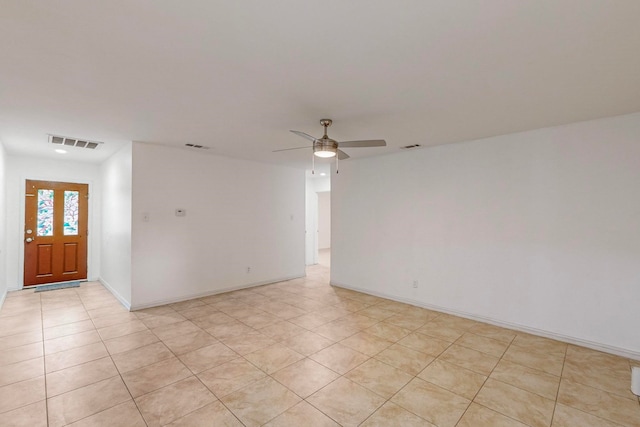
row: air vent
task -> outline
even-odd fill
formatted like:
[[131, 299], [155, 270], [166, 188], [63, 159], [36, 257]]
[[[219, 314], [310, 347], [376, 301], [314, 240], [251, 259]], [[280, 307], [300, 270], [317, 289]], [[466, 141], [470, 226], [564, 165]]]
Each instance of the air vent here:
[[419, 148], [422, 146], [419, 144], [412, 144], [414, 145], [410, 145], [399, 147], [402, 149], [412, 149]]
[[211, 148], [210, 147], [201, 145], [187, 143], [185, 146], [190, 148], [197, 149], [203, 149], [207, 150]]
[[74, 147], [90, 149], [94, 149], [98, 148], [100, 144], [104, 144], [102, 142], [92, 141], [83, 140], [74, 138], [59, 136], [49, 135], [49, 142], [53, 144], [66, 146], [70, 147]]

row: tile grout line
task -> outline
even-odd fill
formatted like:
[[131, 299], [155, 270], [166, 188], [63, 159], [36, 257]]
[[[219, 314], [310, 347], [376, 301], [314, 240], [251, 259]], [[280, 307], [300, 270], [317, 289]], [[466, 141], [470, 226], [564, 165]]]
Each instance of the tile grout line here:
[[[456, 422], [455, 426], [456, 425], [463, 419], [469, 408], [474, 402], [475, 398], [482, 388], [488, 379], [490, 375], [491, 374], [487, 375], [483, 383], [478, 389], [473, 397], [473, 398], [467, 400], [470, 400], [469, 404], [465, 409]], [[469, 331], [469, 328], [468, 328], [464, 330], [464, 331], [458, 338], [447, 347], [447, 349], [443, 350], [438, 357], [435, 358], [429, 365], [434, 362], [438, 360], [438, 359], [446, 350], [452, 346], [462, 337]], [[493, 373], [493, 371], [499, 362], [499, 359], [498, 361], [492, 370]], [[459, 365], [456, 365], [452, 363], [455, 367]], [[453, 393], [454, 392], [450, 390], [447, 391], [449, 391]], [[477, 351], [478, 350], [472, 349], [473, 350]], [[455, 394], [459, 396], [456, 392]], [[468, 347], [462, 346], [466, 348]], [[460, 366], [460, 368], [464, 368], [462, 367]], [[438, 386], [437, 384], [434, 385]]]
[[[192, 371], [193, 376], [215, 397], [219, 403], [232, 414], [235, 419], [237, 419], [240, 424], [245, 425], [231, 409], [222, 401], [221, 397], [219, 397], [203, 383], [198, 374], [194, 374]], [[218, 338], [214, 336], [205, 329], [202, 328], [198, 326], [201, 330], [209, 334], [210, 335], [220, 343], [224, 345], [232, 351], [233, 351], [241, 357], [238, 357], [243, 359], [254, 366], [251, 362], [244, 357], [245, 356], [236, 352], [225, 344]], [[218, 312], [220, 312], [225, 314], [227, 314], [222, 311], [219, 310], [215, 307], [203, 301], [204, 304], [209, 306], [213, 308]], [[182, 417], [181, 417], [177, 419], [183, 418], [200, 409], [202, 408], [200, 408], [193, 411], [192, 411], [188, 414], [186, 414]], [[192, 319], [188, 319], [186, 320], [192, 323]], [[246, 384], [245, 387], [250, 385], [251, 384]], [[244, 387], [241, 388], [237, 390], [240, 390], [244, 388]], [[235, 317], [234, 320], [238, 320]], [[200, 372], [201, 373], [206, 371], [207, 370]], [[202, 317], [206, 316], [207, 315], [203, 315]], [[259, 368], [256, 366], [257, 369], [261, 369]], [[169, 350], [173, 352], [170, 348]], [[190, 370], [188, 367], [186, 368]], [[177, 354], [176, 357], [178, 357]], [[229, 362], [224, 362], [227, 363]]]
[[[413, 380], [418, 379], [423, 380], [417, 376], [438, 359], [435, 356], [432, 361], [427, 364], [422, 370], [413, 376], [413, 378], [406, 383], [395, 392], [388, 398], [386, 399], [384, 403], [377, 408], [367, 417], [361, 422], [363, 423], [370, 418], [381, 408], [388, 403], [396, 405], [417, 417], [427, 422], [431, 422], [417, 414], [411, 410], [391, 401], [394, 397], [410, 384]], [[431, 321], [429, 320], [419, 327], [415, 329], [405, 328], [399, 327], [410, 331], [409, 333], [392, 344], [392, 346], [396, 344], [411, 350], [416, 351], [420, 353], [427, 354], [420, 351], [415, 350], [400, 343], [400, 341], [413, 333], [417, 333], [416, 331]], [[398, 370], [405, 372], [407, 372], [403, 370], [388, 364], [386, 362], [375, 359], [375, 356], [373, 356], [369, 359], [374, 359], [379, 362]], [[367, 390], [371, 391], [379, 396], [380, 396], [372, 390], [367, 388]], [[448, 348], [454, 343], [451, 343], [446, 347]], [[447, 350], [445, 349], [439, 354], [443, 354], [442, 353]], [[382, 350], [375, 355], [380, 353], [385, 350]], [[351, 369], [350, 372], [358, 367]], [[434, 319], [440, 316], [438, 314]], [[430, 357], [433, 355], [426, 354]], [[377, 322], [381, 323], [385, 320]], [[362, 387], [366, 388], [365, 386], [361, 385]], [[355, 383], [359, 385], [361, 384]]]
[[[248, 363], [253, 366], [257, 369], [261, 371], [265, 374], [265, 378], [267, 377], [280, 384], [284, 387], [289, 391], [301, 398], [301, 401], [292, 406], [295, 406], [301, 402], [306, 400], [306, 399], [291, 390], [286, 386], [278, 381], [277, 379], [273, 378], [272, 374], [274, 373], [270, 374], [266, 372], [256, 365], [250, 360], [245, 357], [247, 355], [240, 354], [238, 353], [240, 357], [240, 358], [244, 359], [245, 362]], [[232, 410], [223, 402], [221, 398], [217, 396], [210, 390], [222, 405], [239, 421], [244, 425], [244, 424]], [[248, 327], [257, 331], [258, 332], [260, 332], [260, 330], [255, 328], [250, 325], [248, 325], [240, 320], [240, 319], [234, 317], [234, 320], [239, 322]], [[298, 361], [281, 368], [280, 370], [276, 371], [277, 372], [290, 366], [302, 360], [308, 359], [308, 356], [300, 354], [304, 357]], [[266, 421], [269, 422], [274, 419], [281, 415], [283, 413], [289, 410], [291, 408], [286, 408], [283, 412], [276, 415], [270, 420]], [[234, 393], [247, 387], [251, 385], [252, 384], [246, 384], [246, 385], [238, 389], [233, 391], [232, 393]], [[258, 349], [253, 352], [249, 353], [246, 354], [249, 354], [254, 353], [261, 350], [262, 349]], [[279, 341], [276, 341], [276, 344], [281, 344], [283, 340]], [[225, 344], [217, 338], [214, 336], [217, 340], [223, 344]], [[202, 382], [198, 376], [196, 374], [196, 376], [200, 382]], [[289, 321], [286, 319], [284, 320], [280, 319], [280, 321]], [[264, 313], [266, 313], [273, 316], [273, 314], [266, 312]], [[302, 328], [306, 330], [304, 331], [309, 331], [308, 329], [304, 328]], [[283, 344], [282, 345], [288, 348], [290, 348]], [[291, 322], [288, 323], [292, 324], [295, 325], [295, 324]], [[271, 299], [271, 296], [267, 298]], [[268, 348], [269, 346], [265, 347], [263, 348]], [[292, 349], [291, 349], [289, 350], [296, 351]], [[301, 334], [304, 333], [303, 331]], [[234, 351], [233, 349], [230, 350]], [[269, 326], [264, 326], [267, 327]]]
[[[138, 397], [140, 397], [155, 392], [171, 385], [175, 384], [188, 378], [193, 377], [209, 391], [216, 399], [219, 402], [239, 421], [243, 424], [238, 418], [235, 413], [228, 408], [224, 404], [221, 399], [216, 396], [202, 381], [198, 376], [199, 375], [195, 373], [186, 365], [184, 363], [174, 351], [165, 344], [163, 339], [154, 332], [152, 328], [149, 328], [145, 323], [145, 325], [150, 332], [158, 338], [159, 342], [161, 342], [182, 365], [189, 371], [191, 375], [189, 377], [181, 379], [165, 385], [159, 388], [148, 392]], [[244, 357], [239, 354], [232, 349], [227, 346], [221, 341], [208, 332], [192, 322], [193, 319], [186, 319], [185, 317], [185, 322], [189, 322], [195, 325], [202, 331], [212, 336], [219, 343], [226, 346], [230, 350], [237, 354], [241, 357]], [[209, 404], [199, 407], [169, 422], [172, 423], [180, 419], [184, 418], [197, 411], [209, 405]], [[171, 308], [173, 311], [179, 314], [179, 312], [172, 307]], [[137, 402], [133, 399], [136, 406], [140, 412], [141, 412], [137, 405]], [[165, 326], [170, 326], [171, 324], [156, 327], [159, 328]], [[138, 317], [138, 319], [144, 323], [144, 321]], [[216, 311], [221, 312], [217, 308]], [[203, 304], [208, 305], [207, 302]], [[174, 323], [180, 323], [179, 321]], [[208, 315], [203, 315], [203, 317]], [[151, 364], [146, 366], [153, 365]], [[140, 369], [144, 367], [138, 368]]]
[[[93, 318], [89, 314], [83, 301], [81, 297], [80, 298], [81, 302], [91, 321], [94, 326], [96, 332], [100, 338], [100, 341], [104, 347], [108, 355], [118, 374], [113, 376], [107, 379], [116, 378], [114, 377], [118, 376], [125, 387], [138, 411], [145, 424], [148, 427], [148, 424], [142, 415], [138, 407], [136, 402], [123, 379], [120, 371], [114, 361], [111, 354], [107, 348], [102, 337], [98, 331]], [[118, 403], [118, 404], [111, 406], [100, 411], [87, 416], [87, 417], [81, 418], [85, 419], [106, 411], [113, 408], [117, 406], [122, 403]], [[81, 419], [74, 421], [75, 422], [80, 421]], [[95, 382], [91, 384], [98, 383]]]
[[[450, 392], [459, 396], [458, 394], [452, 392], [452, 391], [423, 379], [417, 376], [430, 366], [449, 348], [456, 342], [455, 342], [450, 342], [448, 346], [440, 352], [438, 356], [433, 357], [433, 360], [427, 364], [424, 368], [414, 375], [412, 379], [394, 393], [385, 403], [389, 402], [400, 407], [421, 419], [424, 419], [423, 417], [417, 414], [411, 410], [394, 402], [391, 402], [391, 399], [400, 393], [404, 389], [413, 381], [417, 379], [427, 382]], [[418, 328], [413, 330], [409, 334], [402, 338], [398, 340], [395, 344], [399, 345], [406, 348], [410, 348], [400, 344], [400, 341], [413, 333], [418, 333], [417, 330], [421, 328], [433, 320], [437, 319], [441, 315], [439, 314], [435, 318], [428, 321], [422, 325]], [[460, 420], [464, 415], [468, 408], [468, 406], [460, 417]], [[367, 419], [374, 415], [374, 411]], [[431, 423], [430, 421], [425, 419], [424, 421]], [[427, 356], [432, 357], [432, 354]], [[425, 354], [427, 354], [420, 351], [419, 352]]]
[[[108, 353], [111, 360], [111, 361], [115, 367], [119, 377], [125, 387], [131, 398], [131, 400], [135, 406], [141, 418], [147, 427], [148, 427], [148, 425], [147, 421], [143, 415], [137, 403], [122, 376], [122, 372], [118, 368], [111, 354], [107, 348], [107, 353]], [[104, 345], [104, 341], [102, 341], [103, 345]], [[106, 349], [106, 344], [105, 347]], [[101, 339], [102, 340], [102, 336]]]
[[560, 378], [558, 384], [558, 389], [556, 390], [556, 394], [553, 411], [552, 412], [551, 424], [553, 424], [553, 420], [555, 417], [555, 413], [558, 403], [559, 393], [562, 382], [567, 356], [567, 355], [569, 348], [568, 345], [565, 349], [562, 366], [562, 368], [560, 372]]
[[[572, 406], [563, 404], [558, 402], [559, 392], [560, 387], [563, 379], [562, 375], [564, 371], [568, 350], [568, 346], [563, 361], [563, 367], [562, 369], [555, 402], [552, 420], [552, 426], [553, 424], [553, 419], [555, 416], [555, 411], [558, 404], [563, 405], [592, 417], [594, 417], [603, 420], [608, 423], [623, 426], [616, 422], [611, 420], [592, 413], [587, 412], [579, 408], [576, 408]], [[600, 391], [622, 398], [622, 396], [618, 396], [617, 394], [608, 392], [608, 391], [579, 382], [567, 380], [583, 386], [593, 388]]]
[[47, 379], [47, 373], [46, 366], [47, 360], [45, 352], [44, 317], [44, 311], [42, 305], [42, 295], [39, 295], [40, 313], [40, 317], [42, 337], [43, 368], [44, 382], [44, 390], [45, 400], [44, 398], [45, 406], [45, 414], [47, 425], [49, 425], [49, 406], [48, 402]]
[[[192, 376], [199, 382], [219, 401], [218, 397], [204, 384], [203, 384], [199, 377], [186, 365], [172, 349], [165, 344], [163, 339], [154, 332], [152, 328], [148, 328], [148, 326], [144, 323], [143, 319], [139, 319], [145, 324], [150, 332], [158, 338], [159, 342], [161, 342], [171, 353], [191, 374], [190, 376], [173, 382], [165, 385], [157, 389], [148, 392], [140, 396], [138, 396], [139, 398], [167, 387], [189, 378]], [[194, 410], [175, 419], [170, 421], [168, 424], [172, 423], [193, 413], [203, 408], [209, 404], [207, 404], [199, 408], [194, 409]], [[158, 328], [165, 326], [169, 326], [172, 324], [167, 324], [169, 325], [158, 326]], [[196, 325], [199, 329], [205, 332], [205, 330]], [[178, 313], [179, 312], [171, 307], [174, 312]], [[184, 320], [193, 323], [190, 319]], [[137, 408], [137, 403], [134, 398], [134, 400]], [[179, 321], [174, 323], [180, 323]], [[145, 366], [150, 366], [149, 364]], [[139, 408], [137, 409], [141, 412]], [[142, 369], [142, 367], [138, 369]]]
[[[295, 406], [299, 404], [299, 403], [303, 401], [312, 406], [329, 418], [332, 419], [329, 415], [325, 414], [321, 409], [314, 406], [303, 397], [299, 395], [288, 387], [273, 377], [273, 373], [274, 374], [302, 360], [308, 359], [313, 361], [313, 359], [310, 359], [309, 355], [300, 354], [305, 357], [301, 359], [288, 365], [281, 368], [277, 371], [274, 372], [270, 374], [266, 372], [250, 360], [245, 357], [247, 355], [239, 355], [248, 363], [255, 367], [257, 369], [263, 372], [266, 376], [270, 378], [274, 381], [281, 385], [301, 399], [300, 402], [299, 402], [292, 406]], [[345, 376], [343, 375], [342, 375], [338, 372], [334, 371], [330, 368], [320, 364], [322, 366], [332, 371], [338, 375], [338, 377], [324, 386], [317, 390], [312, 393], [309, 397], [319, 391], [326, 387], [330, 384], [334, 382], [343, 377]], [[282, 412], [274, 416], [274, 417], [267, 421], [268, 422], [269, 422], [281, 415], [282, 415], [282, 413], [286, 412], [291, 408], [287, 408]], [[220, 398], [217, 399], [237, 418], [236, 414], [229, 408], [225, 405], [224, 404]], [[279, 340], [281, 341], [276, 341], [276, 344], [280, 344], [289, 349], [295, 352], [295, 350], [291, 349], [287, 346], [281, 343], [285, 340]], [[234, 393], [247, 387], [251, 385], [252, 384], [248, 384], [233, 392]], [[261, 331], [257, 329], [256, 329], [249, 325], [245, 325], [247, 326], [259, 332]], [[303, 327], [307, 333], [308, 332], [314, 332], [310, 330]], [[262, 349], [258, 349], [248, 354], [251, 354], [261, 350]], [[334, 345], [340, 342], [341, 341], [337, 341], [330, 345]], [[325, 349], [321, 349], [316, 352], [312, 354], [315, 354]], [[244, 324], [241, 320], [234, 318], [235, 320], [239, 321]], [[303, 316], [309, 313], [304, 313], [306, 314], [300, 315]], [[290, 322], [289, 323], [296, 325], [294, 323]], [[367, 360], [371, 359], [371, 357], [370, 356]], [[268, 346], [264, 348], [268, 348], [270, 346]], [[366, 364], [366, 361], [362, 362]], [[353, 369], [357, 368], [358, 367], [354, 367]], [[348, 378], [344, 378], [347, 379], [348, 381]], [[336, 320], [338, 319], [333, 319]], [[349, 337], [345, 338], [346, 339]]]
[[[503, 359], [508, 350], [513, 345], [513, 342], [517, 336], [516, 332], [516, 336], [510, 340], [509, 344], [500, 357], [495, 365], [487, 376], [482, 385], [475, 394], [471, 401], [470, 405], [467, 408], [456, 424], [458, 424], [464, 416], [468, 410], [470, 406], [474, 403], [499, 414], [503, 416], [513, 420], [524, 424], [525, 423], [512, 417], [508, 415], [491, 408], [490, 408], [475, 401], [478, 395], [485, 385], [499, 364]], [[495, 379], [494, 379], [494, 381], [500, 381]]]
[[[42, 309], [40, 301], [40, 295], [38, 295], [38, 300], [39, 308], [32, 311], [38, 311], [40, 319], [38, 323], [39, 328], [37, 327], [34, 329], [7, 335], [0, 338], [7, 338], [30, 333], [39, 330], [41, 334], [41, 338], [32, 342], [26, 343], [22, 343], [19, 345], [14, 345], [0, 351], [2, 352], [9, 351], [13, 351], [19, 348], [27, 346], [41, 344], [42, 351], [42, 355], [12, 362], [2, 366], [7, 367], [20, 363], [33, 360], [42, 357], [43, 361], [43, 369], [44, 367], [44, 345], [42, 319]], [[2, 386], [3, 387], [31, 380], [40, 376], [39, 374], [37, 376], [8, 383]], [[37, 401], [2, 412], [5, 413], [39, 402]], [[5, 316], [0, 316], [0, 321], [4, 317], [13, 317], [26, 315], [24, 312], [19, 314], [13, 314]], [[27, 291], [28, 289], [23, 289], [20, 291]], [[45, 398], [46, 400], [46, 393]]]
[[[148, 331], [150, 331], [171, 353], [180, 363], [184, 365], [186, 369], [190, 371], [192, 376], [199, 380], [197, 377], [182, 361], [164, 342], [153, 330], [153, 329], [148, 327], [146, 323], [134, 312], [132, 313], [144, 324]], [[116, 364], [116, 368], [120, 374], [123, 382], [128, 391], [131, 396], [134, 403], [141, 417], [148, 427], [148, 423], [138, 405], [138, 403], [132, 395], [130, 390], [126, 383], [122, 377], [122, 374]], [[139, 398], [162, 389], [166, 387], [177, 383], [185, 379], [190, 378], [188, 377], [173, 382], [157, 389], [156, 389], [137, 397]], [[153, 364], [153, 363], [150, 364], [136, 369], [137, 370]], [[180, 417], [175, 420], [170, 421], [170, 423], [175, 421], [183, 417]], [[161, 362], [168, 359], [164, 359], [155, 363]], [[177, 311], [172, 308], [174, 312], [178, 312]], [[128, 372], [132, 372], [136, 370], [132, 370]], [[183, 416], [189, 415], [187, 413]], [[199, 408], [195, 410], [202, 409]], [[193, 412], [192, 410], [189, 414]]]

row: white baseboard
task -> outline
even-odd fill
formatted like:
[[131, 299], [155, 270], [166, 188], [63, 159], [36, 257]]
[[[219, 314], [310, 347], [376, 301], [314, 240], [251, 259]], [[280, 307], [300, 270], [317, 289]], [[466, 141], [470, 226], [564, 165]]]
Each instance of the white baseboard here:
[[116, 298], [127, 310], [131, 311], [131, 305], [129, 301], [128, 301], [113, 288], [107, 281], [102, 278], [98, 278], [97, 280], [116, 297]]
[[5, 290], [1, 296], [0, 297], [0, 309], [1, 311], [4, 302], [6, 298], [8, 290]]
[[405, 298], [351, 286], [337, 282], [331, 280], [330, 285], [351, 290], [420, 307], [431, 310], [449, 314], [464, 318], [535, 335], [592, 349], [635, 360], [640, 360], [640, 352], [585, 340], [552, 332], [529, 327], [524, 325], [517, 324], [458, 311]]
[[184, 295], [179, 297], [157, 300], [148, 303], [132, 305], [130, 309], [132, 311], [175, 303], [219, 294], [242, 289], [246, 289], [295, 279], [305, 277], [305, 274], [301, 275], [297, 275], [275, 279], [270, 279], [265, 281], [242, 285], [223, 288], [199, 293]]

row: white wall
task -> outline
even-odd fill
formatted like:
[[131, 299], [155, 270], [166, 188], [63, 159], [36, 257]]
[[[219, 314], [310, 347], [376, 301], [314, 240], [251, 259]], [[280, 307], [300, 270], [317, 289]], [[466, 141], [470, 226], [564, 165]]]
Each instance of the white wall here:
[[[332, 283], [338, 284], [470, 316], [580, 342], [640, 359], [640, 136], [640, 114], [634, 114], [378, 157], [345, 162], [332, 182]], [[412, 288], [412, 280], [420, 281], [417, 290]]]
[[128, 144], [102, 163], [100, 168], [102, 187], [102, 220], [100, 281], [127, 307], [131, 306], [131, 226], [132, 217], [131, 213], [132, 205], [132, 144]]
[[[251, 285], [304, 276], [304, 171], [285, 167], [227, 158], [186, 150], [139, 143], [133, 144], [132, 236], [132, 306], [136, 308], [164, 303]], [[186, 216], [178, 218], [175, 214], [175, 208], [186, 209]], [[143, 221], [146, 213], [148, 221]]]
[[326, 249], [331, 247], [331, 192], [318, 192], [318, 249]]
[[6, 193], [5, 189], [6, 177], [6, 153], [2, 143], [0, 140], [0, 308], [6, 295], [7, 289], [6, 260], [7, 247], [6, 240]]
[[51, 159], [15, 156], [6, 157], [6, 207], [7, 211], [6, 232], [7, 255], [6, 259], [7, 273], [7, 285], [9, 290], [21, 289], [23, 285], [24, 253], [24, 211], [25, 183], [27, 179], [67, 182], [85, 183], [89, 185], [89, 227], [88, 250], [88, 280], [97, 280], [100, 273], [100, 223], [101, 195], [99, 165], [94, 163], [85, 163]]

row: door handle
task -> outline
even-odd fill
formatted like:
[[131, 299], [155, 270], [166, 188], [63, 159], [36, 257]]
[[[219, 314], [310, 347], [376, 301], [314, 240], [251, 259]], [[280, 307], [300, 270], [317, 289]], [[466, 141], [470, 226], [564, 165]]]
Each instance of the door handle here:
[[29, 237], [24, 240], [28, 243], [32, 242], [34, 239], [30, 237]]

